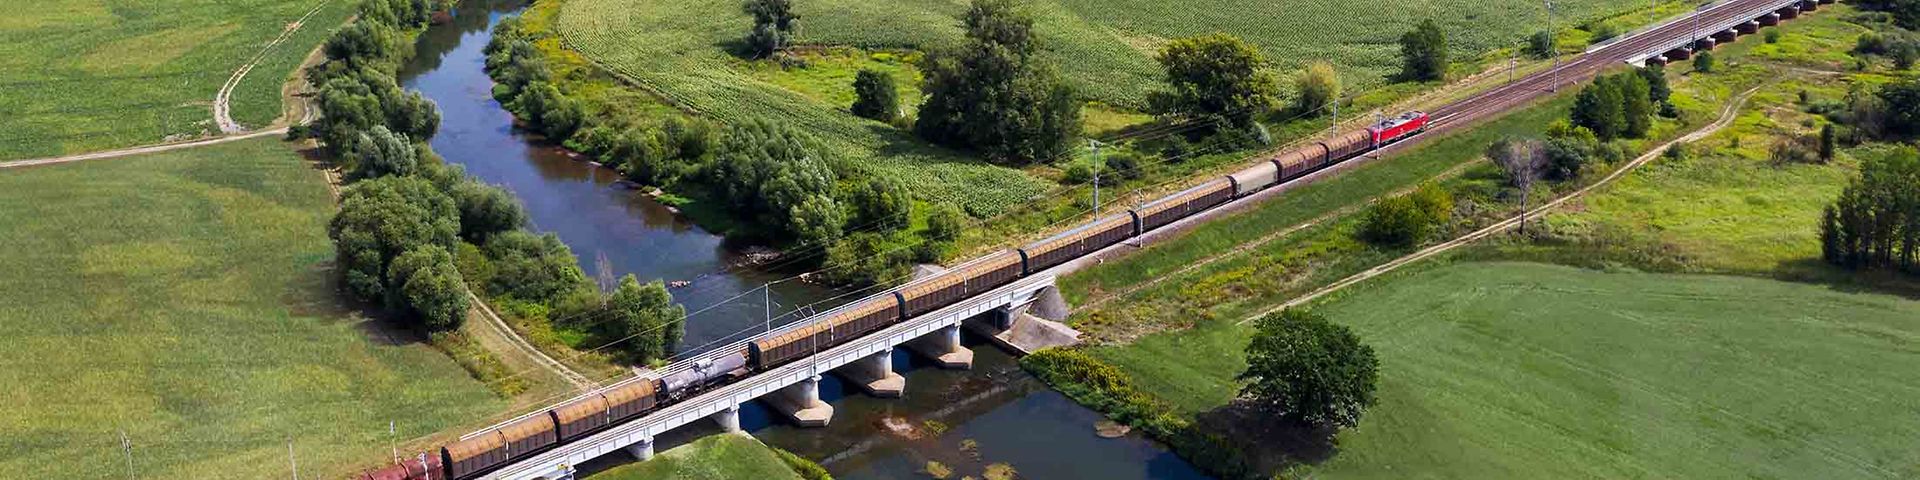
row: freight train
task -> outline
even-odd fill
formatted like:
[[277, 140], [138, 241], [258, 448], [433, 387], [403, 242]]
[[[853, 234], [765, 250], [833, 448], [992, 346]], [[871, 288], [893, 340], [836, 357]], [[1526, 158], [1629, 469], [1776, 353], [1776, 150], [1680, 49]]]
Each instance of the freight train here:
[[668, 369], [663, 377], [623, 382], [539, 413], [485, 431], [392, 466], [363, 473], [359, 480], [464, 480], [478, 477], [495, 469], [636, 418], [719, 385], [791, 362], [894, 324], [980, 294], [1164, 226], [1178, 220], [1425, 131], [1429, 115], [1415, 111], [1300, 148], [1274, 155], [1246, 168], [1117, 214], [1102, 218], [1019, 248], [999, 251], [894, 290], [837, 308], [818, 318], [809, 319], [751, 339], [740, 349]]

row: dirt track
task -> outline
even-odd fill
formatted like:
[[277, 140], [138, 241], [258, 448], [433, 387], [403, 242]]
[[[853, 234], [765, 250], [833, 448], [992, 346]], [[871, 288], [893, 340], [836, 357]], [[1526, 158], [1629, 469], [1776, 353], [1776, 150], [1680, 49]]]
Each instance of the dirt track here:
[[232, 92], [252, 69], [259, 64], [272, 49], [289, 39], [293, 34], [305, 26], [306, 21], [328, 4], [332, 0], [322, 0], [304, 15], [284, 29], [280, 35], [266, 45], [250, 59], [248, 63], [236, 70], [217, 92], [213, 105], [214, 117], [222, 133], [230, 135], [246, 132], [246, 128], [233, 120], [230, 115], [230, 108]]

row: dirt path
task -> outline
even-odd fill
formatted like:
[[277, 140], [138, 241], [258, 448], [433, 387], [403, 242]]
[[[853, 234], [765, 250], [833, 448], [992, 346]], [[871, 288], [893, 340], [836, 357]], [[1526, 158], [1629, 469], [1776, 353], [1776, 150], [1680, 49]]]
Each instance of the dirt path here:
[[549, 356], [529, 343], [496, 314], [482, 299], [468, 291], [467, 295], [480, 312], [487, 330], [501, 338], [526, 357], [532, 360], [542, 368], [550, 371], [582, 391], [588, 390], [594, 387], [596, 383], [585, 376]]
[[305, 25], [308, 19], [325, 7], [332, 0], [322, 0], [304, 15], [286, 27], [280, 35], [266, 45], [250, 59], [248, 63], [236, 70], [217, 92], [213, 105], [214, 117], [222, 133], [230, 135], [247, 132], [246, 128], [234, 121], [230, 115], [230, 107], [232, 92], [252, 69], [259, 64], [272, 49], [284, 42]]
[[1527, 218], [1536, 217], [1603, 186], [1610, 184], [1641, 166], [1659, 157], [1675, 144], [1697, 141], [1733, 123], [1738, 117], [1739, 110], [1754, 93], [1770, 84], [1764, 84], [1744, 91], [1727, 104], [1716, 121], [1704, 128], [1663, 144], [1633, 160], [1597, 182], [1557, 198], [1546, 204], [1450, 241], [1435, 245], [1356, 274], [1279, 305], [1243, 319], [1239, 323], [1244, 324], [1281, 310], [1303, 304], [1344, 288], [1398, 269], [1409, 264], [1446, 252], [1518, 226]]
[[79, 161], [122, 157], [204, 146], [247, 139], [284, 134], [287, 128], [281, 128], [253, 132], [244, 134], [211, 138], [186, 142], [152, 145], [116, 150], [103, 151], [56, 157], [0, 162], [0, 169], [55, 164]]

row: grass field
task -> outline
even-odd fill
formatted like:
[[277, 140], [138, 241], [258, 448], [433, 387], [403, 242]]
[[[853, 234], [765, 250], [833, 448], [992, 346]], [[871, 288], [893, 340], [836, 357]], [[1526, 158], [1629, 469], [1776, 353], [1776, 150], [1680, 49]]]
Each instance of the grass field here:
[[0, 111], [8, 112], [0, 121], [0, 160], [48, 156], [144, 144], [219, 132], [212, 120], [211, 102], [224, 81], [293, 23], [319, 4], [321, 8], [290, 39], [275, 47], [235, 90], [232, 111], [235, 120], [247, 126], [263, 126], [281, 115], [281, 86], [304, 57], [351, 14], [355, 2], [348, 0], [128, 1], [54, 0], [34, 3], [0, 19]]
[[[1317, 306], [1332, 319], [1355, 329], [1381, 358], [1380, 400], [1357, 429], [1340, 435], [1338, 456], [1298, 472], [1317, 478], [1865, 478], [1911, 478], [1920, 474], [1920, 453], [1909, 448], [1920, 427], [1920, 302], [1879, 295], [1838, 292], [1817, 286], [1735, 277], [1600, 272], [1528, 263], [1462, 263], [1404, 271], [1363, 284]], [[1132, 373], [1135, 381], [1190, 413], [1216, 409], [1233, 395], [1232, 375], [1243, 369], [1247, 327], [1222, 322], [1179, 335], [1157, 335], [1129, 347], [1097, 349], [1094, 353]]]
[[742, 435], [719, 434], [710, 436], [660, 453], [651, 460], [620, 466], [585, 478], [593, 480], [727, 480], [743, 479], [758, 480], [800, 480], [799, 476], [769, 448], [753, 438]]
[[[388, 421], [396, 422], [399, 441], [438, 432], [503, 409], [504, 403], [433, 347], [385, 331], [338, 302], [329, 270], [333, 252], [325, 228], [334, 206], [319, 172], [277, 139], [257, 139], [136, 157], [7, 170], [0, 174], [0, 283], [0, 382], [0, 470], [15, 478], [123, 478], [129, 474], [142, 479], [287, 478], [290, 441], [303, 478], [337, 478], [386, 455]], [[132, 451], [121, 450], [123, 432]]]

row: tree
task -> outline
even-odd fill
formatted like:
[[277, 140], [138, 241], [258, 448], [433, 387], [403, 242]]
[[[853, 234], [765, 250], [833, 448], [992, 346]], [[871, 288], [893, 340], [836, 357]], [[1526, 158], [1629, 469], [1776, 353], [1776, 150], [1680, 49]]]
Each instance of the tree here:
[[1888, 133], [1905, 136], [1920, 134], [1920, 78], [1911, 78], [1882, 86], [1875, 94], [1885, 107], [1885, 127]]
[[853, 221], [864, 226], [868, 226], [885, 231], [905, 230], [911, 222], [913, 204], [910, 194], [898, 183], [879, 176], [875, 176], [851, 189], [849, 200], [854, 212]]
[[398, 255], [423, 245], [435, 245], [447, 250], [454, 245], [459, 228], [457, 215], [452, 200], [423, 178], [390, 176], [360, 182], [348, 189], [342, 198], [340, 210], [329, 223], [329, 235], [336, 245], [336, 260], [344, 284], [350, 293], [362, 300], [381, 300], [390, 295], [385, 282], [388, 264]]
[[1696, 72], [1705, 73], [1711, 73], [1715, 65], [1715, 59], [1711, 52], [1707, 51], [1700, 51], [1693, 57], [1693, 65]]
[[413, 145], [405, 136], [397, 135], [382, 125], [360, 133], [350, 148], [349, 157], [354, 168], [349, 174], [350, 179], [360, 179], [375, 178], [391, 175], [409, 175], [416, 172], [418, 163]]
[[887, 236], [872, 232], [859, 232], [848, 236], [845, 240], [831, 245], [827, 250], [826, 268], [820, 272], [828, 283], [852, 287], [893, 284], [908, 277], [911, 273], [911, 253], [905, 249], [892, 247], [893, 241]]
[[607, 334], [616, 340], [625, 339], [619, 346], [632, 363], [643, 364], [670, 357], [677, 348], [682, 336], [685, 313], [684, 307], [676, 304], [662, 282], [657, 280], [641, 285], [631, 273], [621, 278], [618, 286], [604, 300], [605, 324], [609, 330]]
[[1307, 66], [1301, 73], [1296, 81], [1297, 92], [1293, 109], [1302, 113], [1317, 112], [1325, 108], [1340, 97], [1341, 85], [1336, 71], [1330, 63], [1323, 61], [1315, 61]]
[[854, 115], [884, 122], [892, 122], [899, 114], [899, 101], [894, 79], [890, 73], [868, 69], [864, 69], [859, 72], [853, 85], [857, 97], [850, 110]]
[[1820, 230], [1824, 260], [1842, 267], [1852, 269], [1892, 268], [1911, 273], [1920, 273], [1920, 208], [1914, 207], [1920, 204], [1920, 154], [1911, 148], [1901, 148], [1893, 153], [1864, 161], [1860, 173], [1824, 212]]
[[723, 192], [734, 211], [747, 216], [755, 216], [772, 229], [769, 233], [811, 244], [830, 241], [838, 236], [844, 215], [830, 194], [837, 179], [833, 171], [818, 155], [823, 149], [796, 130], [785, 124], [755, 120], [733, 125], [725, 136], [704, 173], [707, 182]]
[[1654, 111], [1650, 86], [1643, 76], [1629, 73], [1615, 76], [1614, 83], [1622, 98], [1622, 113], [1624, 120], [1623, 136], [1631, 138], [1641, 138], [1646, 136], [1651, 128]]
[[1162, 48], [1157, 58], [1163, 69], [1168, 90], [1154, 93], [1149, 102], [1155, 113], [1200, 118], [1223, 118], [1231, 128], [1251, 127], [1253, 117], [1275, 105], [1279, 90], [1279, 81], [1266, 67], [1267, 62], [1257, 48], [1232, 35], [1216, 33], [1202, 36], [1175, 39]]
[[946, 255], [962, 234], [966, 225], [966, 217], [960, 208], [948, 203], [939, 203], [934, 205], [928, 216], [926, 229], [921, 231], [922, 241], [918, 256], [921, 262], [936, 262]]
[[378, 22], [354, 22], [335, 31], [322, 46], [322, 51], [330, 62], [339, 62], [350, 68], [372, 68], [381, 67], [395, 55], [396, 47], [393, 33], [390, 28]]
[[1429, 18], [1401, 37], [1400, 42], [1403, 64], [1400, 76], [1405, 80], [1422, 81], [1440, 80], [1445, 77], [1449, 64], [1447, 39], [1444, 31]]
[[1625, 109], [1625, 100], [1620, 88], [1612, 76], [1602, 76], [1583, 88], [1576, 98], [1571, 113], [1571, 118], [1574, 125], [1590, 129], [1601, 141], [1609, 141], [1622, 135], [1628, 128]]
[[469, 303], [463, 279], [449, 252], [441, 246], [428, 244], [408, 250], [393, 261], [388, 270], [388, 302], [390, 306], [408, 311], [429, 331], [444, 331], [457, 329], [464, 319]]
[[1320, 314], [1296, 308], [1290, 308], [1257, 320], [1254, 337], [1247, 348], [1248, 368], [1236, 378], [1248, 382], [1241, 390], [1241, 395], [1290, 421], [1316, 426], [1355, 427], [1366, 409], [1374, 403], [1378, 363], [1373, 351], [1346, 327], [1332, 323]]
[[839, 204], [829, 196], [812, 196], [804, 199], [800, 203], [789, 208], [789, 219], [786, 223], [787, 229], [797, 245], [806, 246], [816, 246], [829, 244], [839, 240], [844, 232], [845, 215]]
[[1829, 162], [1834, 159], [1836, 142], [1833, 125], [1829, 123], [1822, 126], [1819, 135], [1819, 145], [1818, 158], [1823, 162]]
[[921, 65], [927, 99], [921, 106], [914, 128], [915, 134], [935, 144], [979, 150], [990, 162], [1007, 164], [1054, 158], [1070, 150], [1070, 141], [1080, 133], [1080, 103], [1056, 71], [1036, 58], [1031, 16], [1015, 10], [1012, 0], [974, 0], [964, 18], [969, 42], [963, 48], [935, 51]]
[[487, 289], [494, 295], [511, 297], [520, 300], [551, 305], [572, 292], [591, 286], [570, 249], [553, 234], [538, 235], [522, 230], [513, 230], [490, 236], [483, 248], [494, 270]]
[[754, 25], [746, 40], [751, 53], [757, 58], [769, 56], [787, 45], [796, 25], [797, 15], [793, 13], [791, 0], [747, 0], [743, 5], [743, 11], [754, 18]]
[[528, 223], [527, 213], [514, 195], [502, 187], [484, 184], [469, 177], [464, 177], [449, 192], [460, 213], [461, 237], [476, 244], [484, 244], [489, 237], [500, 233], [514, 230]]
[[1649, 99], [1655, 103], [1664, 103], [1670, 100], [1671, 89], [1667, 81], [1663, 65], [1656, 63], [1649, 63], [1647, 66], [1634, 70], [1648, 85]]
[[1524, 50], [1527, 55], [1537, 59], [1546, 59], [1555, 54], [1554, 38], [1551, 32], [1542, 30], [1529, 36], [1527, 45]]
[[510, 109], [536, 127], [549, 141], [557, 143], [565, 140], [580, 127], [585, 116], [578, 102], [565, 96], [554, 86], [545, 82], [535, 82], [527, 85], [510, 105]]
[[1525, 211], [1530, 205], [1530, 195], [1535, 182], [1540, 179], [1548, 164], [1542, 142], [1530, 139], [1505, 138], [1489, 146], [1486, 155], [1492, 162], [1499, 166], [1507, 178], [1509, 185], [1518, 190], [1522, 209], [1521, 230], [1525, 230]]

